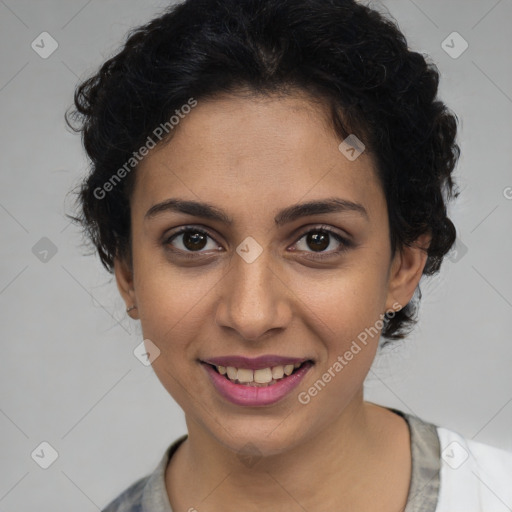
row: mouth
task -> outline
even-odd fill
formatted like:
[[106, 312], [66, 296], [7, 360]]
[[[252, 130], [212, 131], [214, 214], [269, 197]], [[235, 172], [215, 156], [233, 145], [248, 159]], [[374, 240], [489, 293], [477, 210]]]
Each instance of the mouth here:
[[218, 365], [203, 361], [200, 362], [210, 367], [218, 374], [232, 383], [246, 386], [247, 387], [267, 387], [275, 385], [280, 382], [297, 373], [302, 369], [310, 366], [314, 364], [313, 360], [309, 360], [297, 361], [293, 363], [274, 365], [256, 369]]

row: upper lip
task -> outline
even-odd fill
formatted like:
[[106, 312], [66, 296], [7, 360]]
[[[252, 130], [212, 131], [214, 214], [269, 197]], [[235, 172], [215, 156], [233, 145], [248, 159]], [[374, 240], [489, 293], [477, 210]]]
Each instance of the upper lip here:
[[255, 370], [282, 365], [283, 366], [290, 364], [301, 363], [309, 360], [309, 358], [290, 357], [274, 355], [265, 355], [255, 358], [249, 358], [241, 356], [225, 356], [209, 358], [201, 361], [202, 362], [217, 366], [251, 369]]

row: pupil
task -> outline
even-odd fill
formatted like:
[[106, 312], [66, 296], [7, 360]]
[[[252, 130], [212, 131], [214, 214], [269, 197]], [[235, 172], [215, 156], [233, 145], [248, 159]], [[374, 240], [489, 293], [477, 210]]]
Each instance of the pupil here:
[[183, 238], [184, 246], [191, 250], [199, 250], [203, 248], [206, 244], [206, 237], [202, 233], [194, 232], [185, 232]]
[[321, 251], [327, 248], [329, 244], [329, 235], [325, 233], [319, 232], [309, 233], [307, 237], [307, 242], [310, 248], [316, 251], [316, 250]]

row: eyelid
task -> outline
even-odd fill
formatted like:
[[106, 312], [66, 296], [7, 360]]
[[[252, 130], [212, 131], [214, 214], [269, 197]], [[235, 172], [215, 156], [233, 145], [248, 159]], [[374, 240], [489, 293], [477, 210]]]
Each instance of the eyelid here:
[[[205, 235], [214, 241], [218, 246], [222, 247], [222, 246], [211, 233], [208, 229], [202, 226], [191, 224], [193, 225], [185, 225], [178, 228], [170, 234], [166, 234], [163, 238], [163, 243], [166, 245], [170, 245], [173, 240], [180, 235], [187, 232], [194, 231]], [[192, 254], [201, 254], [208, 251], [184, 251], [180, 249], [173, 248], [174, 251], [179, 252], [186, 255]]]
[[304, 231], [302, 231], [304, 228], [301, 229], [301, 233], [292, 245], [296, 245], [300, 240], [312, 232], [326, 232], [329, 236], [333, 236], [338, 241], [340, 245], [339, 249], [328, 251], [299, 251], [308, 254], [306, 258], [319, 260], [331, 257], [336, 256], [346, 251], [354, 246], [354, 243], [350, 235], [343, 235], [334, 230], [331, 226], [320, 224], [321, 225], [310, 226]]
[[334, 236], [342, 239], [348, 243], [352, 243], [352, 236], [346, 232], [338, 232], [336, 229], [329, 225], [323, 224], [317, 224], [315, 225], [310, 225], [306, 227], [302, 227], [297, 229], [293, 234], [294, 239], [296, 244], [302, 237], [312, 232], [322, 231]]
[[[321, 224], [311, 225], [306, 228], [302, 227], [296, 230], [301, 235], [295, 235], [295, 240], [292, 245], [296, 245], [300, 240], [312, 232], [325, 232], [330, 236], [332, 236], [339, 242], [340, 246], [337, 250], [315, 252], [317, 251], [298, 251], [308, 254], [310, 259], [319, 259], [331, 257], [346, 251], [354, 245], [350, 235], [343, 235], [339, 233], [329, 225]], [[182, 234], [190, 231], [194, 231], [202, 234], [210, 238], [220, 247], [222, 246], [211, 233], [208, 228], [198, 225], [191, 224], [178, 227], [172, 234], [164, 236], [163, 244], [172, 246], [171, 242], [177, 237]], [[186, 257], [194, 257], [206, 253], [211, 252], [211, 250], [207, 251], [202, 250], [196, 251], [186, 251], [173, 247], [171, 250], [178, 252]]]

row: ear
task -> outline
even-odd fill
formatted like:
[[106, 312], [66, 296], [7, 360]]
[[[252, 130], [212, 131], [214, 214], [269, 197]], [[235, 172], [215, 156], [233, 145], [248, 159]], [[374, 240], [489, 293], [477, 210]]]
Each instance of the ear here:
[[[126, 305], [127, 309], [137, 305], [133, 281], [133, 272], [129, 264], [125, 261], [119, 258], [115, 258], [114, 263], [114, 273], [118, 289]], [[133, 309], [127, 314], [134, 319], [138, 318], [137, 309]]]
[[388, 286], [388, 293], [386, 301], [386, 311], [397, 310], [396, 303], [400, 304], [400, 309], [404, 308], [412, 298], [421, 278], [427, 258], [427, 250], [430, 244], [431, 238], [431, 234], [424, 234], [417, 238], [415, 242], [410, 246], [405, 246], [400, 250], [396, 252], [391, 265]]

